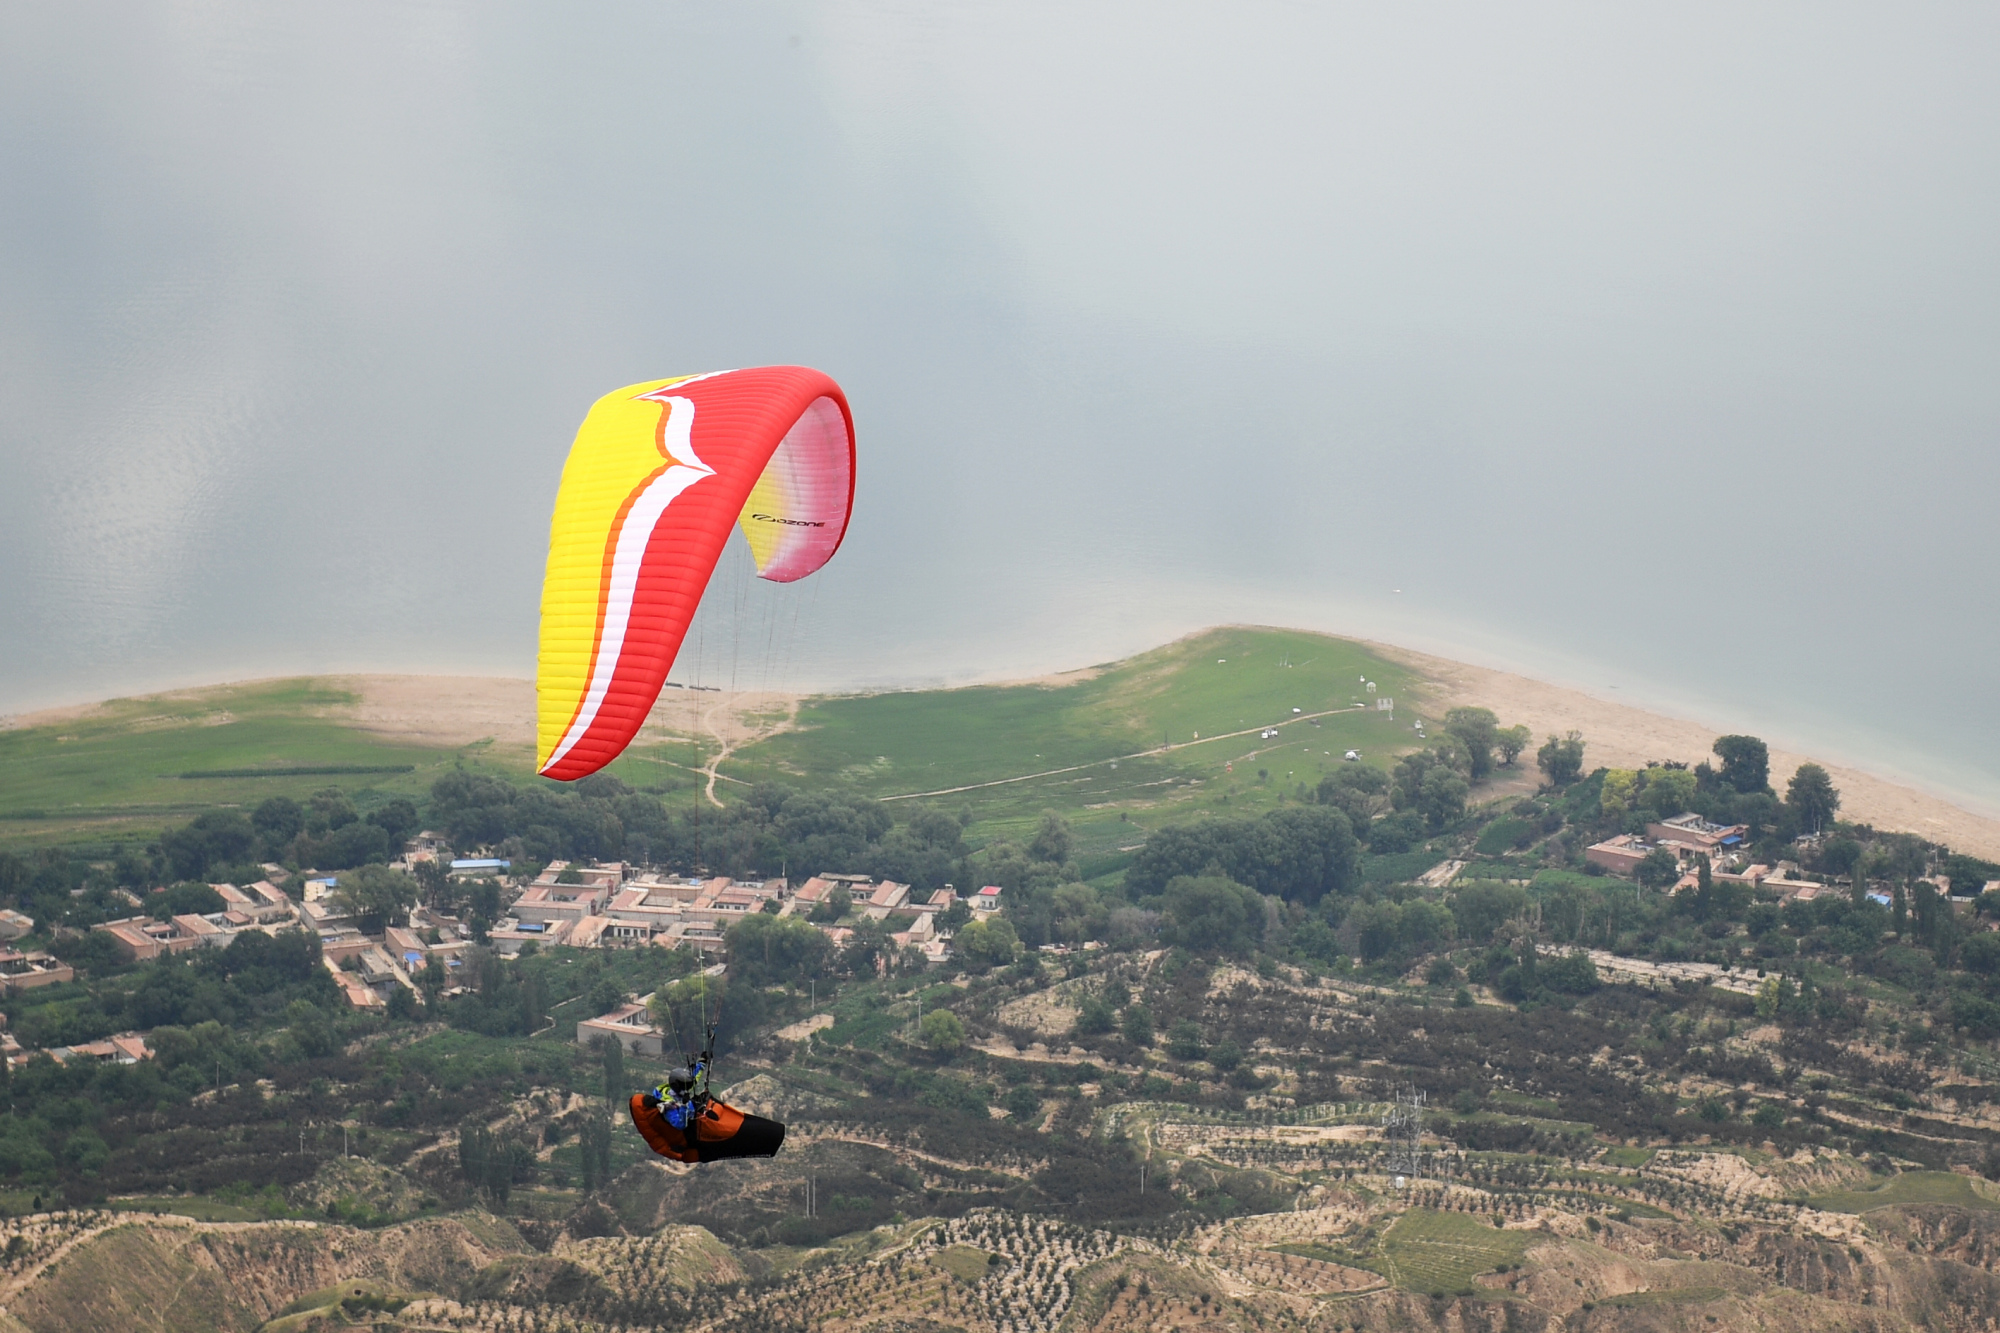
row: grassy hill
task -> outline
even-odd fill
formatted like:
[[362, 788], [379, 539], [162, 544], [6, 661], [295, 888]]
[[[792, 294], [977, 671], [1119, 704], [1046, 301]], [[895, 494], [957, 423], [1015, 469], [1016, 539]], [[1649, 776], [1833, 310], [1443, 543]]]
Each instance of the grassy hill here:
[[[925, 797], [954, 811], [972, 810], [977, 841], [1018, 830], [1049, 807], [1072, 817], [1084, 857], [1115, 855], [1156, 812], [1178, 816], [1192, 809], [1262, 809], [1302, 784], [1309, 787], [1351, 747], [1380, 764], [1412, 737], [1408, 707], [1391, 716], [1372, 707], [1377, 696], [1405, 697], [1421, 683], [1407, 670], [1350, 641], [1294, 631], [1227, 627], [1047, 683], [808, 697], [791, 728], [736, 750], [721, 765], [720, 795], [757, 781], [842, 785], [881, 798]], [[366, 731], [351, 719], [354, 691], [325, 680], [299, 678], [113, 701], [72, 720], [0, 732], [0, 841], [139, 840], [204, 809], [341, 785], [360, 803], [423, 791], [442, 772], [463, 764], [531, 783], [531, 757], [520, 747], [483, 741], [455, 748]], [[693, 772], [719, 748], [713, 738], [666, 738], [651, 730], [610, 771], [675, 803], [703, 799]], [[681, 697], [671, 695], [660, 716], [675, 726]]]
[[412, 794], [425, 788], [438, 771], [467, 757], [464, 752], [407, 743], [365, 731], [341, 719], [339, 710], [355, 701], [352, 694], [315, 679], [262, 682], [108, 702], [69, 721], [0, 731], [0, 839], [26, 842], [68, 840], [85, 830], [111, 839], [140, 837], [219, 804], [252, 804], [274, 794], [302, 797], [328, 784], [381, 790], [384, 794]]

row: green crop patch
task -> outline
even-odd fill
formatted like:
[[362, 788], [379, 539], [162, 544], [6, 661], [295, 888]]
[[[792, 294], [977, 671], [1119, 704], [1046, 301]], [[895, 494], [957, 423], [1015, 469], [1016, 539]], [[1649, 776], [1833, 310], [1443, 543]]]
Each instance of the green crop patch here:
[[974, 1283], [986, 1277], [991, 1267], [989, 1253], [967, 1245], [955, 1244], [944, 1248], [931, 1256], [930, 1262], [961, 1282]]
[[1385, 1261], [1379, 1256], [1359, 1255], [1341, 1247], [1314, 1242], [1290, 1242], [1268, 1247], [1274, 1251], [1384, 1275]]
[[1688, 1286], [1627, 1293], [1609, 1297], [1595, 1303], [1598, 1307], [1619, 1308], [1642, 1308], [1652, 1306], [1708, 1303], [1725, 1297], [1728, 1293], [1726, 1289], [1717, 1287]]
[[1400, 1288], [1423, 1293], [1454, 1293], [1470, 1287], [1475, 1275], [1520, 1261], [1531, 1238], [1525, 1233], [1500, 1229], [1466, 1214], [1414, 1209], [1401, 1216], [1382, 1239], [1382, 1252], [1389, 1279]]
[[1910, 1172], [1892, 1178], [1877, 1188], [1860, 1191], [1838, 1191], [1812, 1197], [1807, 1201], [1811, 1207], [1828, 1212], [1861, 1213], [1879, 1208], [1903, 1205], [1946, 1205], [1981, 1211], [2000, 1210], [2000, 1203], [1978, 1192], [1967, 1177], [1947, 1172]]

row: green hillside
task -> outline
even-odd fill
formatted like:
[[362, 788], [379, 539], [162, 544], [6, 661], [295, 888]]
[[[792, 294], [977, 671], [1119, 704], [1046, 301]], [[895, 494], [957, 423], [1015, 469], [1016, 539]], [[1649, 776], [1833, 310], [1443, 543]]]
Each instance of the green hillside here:
[[62, 724], [0, 730], [0, 839], [16, 842], [67, 840], [86, 829], [114, 839], [140, 837], [219, 804], [252, 804], [274, 794], [300, 798], [329, 784], [412, 795], [425, 789], [438, 771], [461, 759], [460, 752], [397, 742], [347, 724], [328, 714], [354, 701], [352, 695], [320, 680], [265, 681], [162, 696], [115, 700]]
[[[802, 707], [796, 728], [739, 751], [721, 770], [742, 780], [845, 785], [881, 799], [926, 799], [955, 812], [970, 808], [978, 840], [1023, 830], [1046, 808], [1070, 817], [1085, 858], [1114, 853], [1164, 813], [1178, 818], [1195, 809], [1259, 810], [1316, 781], [1352, 747], [1378, 765], [1409, 744], [1411, 711], [1377, 712], [1374, 698], [1406, 696], [1417, 683], [1413, 673], [1354, 642], [1297, 631], [1228, 627], [1209, 631], [1058, 684], [1027, 684], [813, 698]], [[1274, 740], [1259, 737], [1267, 725], [1281, 732]]]
[[[1261, 809], [1317, 779], [1351, 747], [1379, 764], [1409, 736], [1410, 711], [1376, 712], [1364, 678], [1388, 696], [1408, 695], [1411, 672], [1345, 640], [1294, 631], [1217, 629], [1057, 683], [812, 697], [802, 704], [795, 728], [734, 752], [722, 766], [721, 796], [758, 781], [845, 786], [882, 799], [922, 796], [954, 811], [972, 810], [975, 841], [1005, 835], [1053, 807], [1074, 819], [1085, 857], [1113, 855], [1158, 813], [1203, 808]], [[304, 678], [113, 701], [76, 720], [0, 732], [0, 840], [17, 844], [101, 837], [107, 842], [143, 839], [204, 809], [341, 786], [360, 804], [424, 792], [440, 773], [462, 764], [532, 783], [527, 756], [516, 747], [480, 744], [455, 749], [400, 741], [360, 729], [341, 717], [355, 696], [325, 681]], [[701, 800], [695, 769], [715, 752], [713, 740], [638, 744], [610, 770], [626, 782], [679, 802]], [[1257, 733], [1268, 724], [1282, 733], [1270, 741]]]

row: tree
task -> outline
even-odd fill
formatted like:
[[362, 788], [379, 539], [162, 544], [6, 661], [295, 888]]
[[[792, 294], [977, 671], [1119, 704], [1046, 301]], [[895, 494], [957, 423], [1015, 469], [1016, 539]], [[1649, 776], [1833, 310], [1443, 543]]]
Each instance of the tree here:
[[383, 830], [392, 849], [399, 852], [407, 841], [419, 830], [420, 816], [414, 803], [406, 798], [395, 798], [370, 814], [366, 820]]
[[1359, 848], [1349, 817], [1338, 809], [1314, 806], [1281, 808], [1259, 820], [1254, 840], [1254, 863], [1235, 867], [1257, 890], [1310, 906], [1328, 894], [1346, 892], [1358, 874]]
[[1983, 976], [2000, 975], [2000, 934], [1983, 932], [1966, 939], [1960, 948], [1960, 959], [1963, 966], [1968, 970]]
[[1785, 802], [1800, 824], [1816, 834], [1832, 821], [1840, 805], [1840, 797], [1825, 769], [1818, 764], [1806, 763], [1798, 768], [1788, 784]]
[[[1108, 923], [1108, 911], [1099, 892], [1088, 884], [1077, 882], [1058, 886], [1053, 889], [1035, 891], [1029, 895], [1031, 908], [1045, 917], [1047, 937], [1052, 941], [1073, 944], [1101, 936]], [[1017, 914], [1011, 909], [1009, 916]]]
[[1523, 724], [1496, 730], [1494, 734], [1494, 744], [1502, 756], [1502, 766], [1513, 767], [1517, 758], [1532, 741], [1532, 733], [1529, 727]]
[[1469, 760], [1469, 778], [1474, 783], [1482, 781], [1489, 775], [1493, 766], [1492, 752], [1497, 742], [1497, 717], [1491, 710], [1481, 707], [1461, 707], [1448, 710], [1445, 719], [1445, 730], [1459, 740], [1465, 747]]
[[924, 1015], [919, 1026], [920, 1035], [926, 1046], [935, 1052], [948, 1057], [954, 1054], [965, 1045], [966, 1032], [963, 1024], [955, 1014], [945, 1009], [934, 1009]]
[[211, 866], [229, 866], [244, 862], [256, 844], [257, 836], [252, 819], [239, 810], [212, 810], [199, 815], [190, 824], [162, 835], [160, 846], [172, 874], [184, 880], [197, 880], [207, 875]]
[[1192, 1020], [1177, 1021], [1167, 1033], [1167, 1052], [1173, 1059], [1184, 1061], [1194, 1061], [1202, 1058], [1205, 1048], [1199, 1028]]
[[1073, 839], [1069, 825], [1055, 811], [1043, 811], [1036, 833], [1027, 848], [1028, 854], [1033, 861], [1060, 865], [1067, 864], [1071, 858]]
[[1154, 1028], [1149, 1010], [1143, 1005], [1134, 1003], [1126, 1008], [1123, 1025], [1123, 1037], [1133, 1045], [1142, 1048], [1150, 1047], [1154, 1040]]
[[[1075, 1034], [1081, 1036], [1097, 1036], [1113, 1031], [1116, 1026], [1115, 1008], [1100, 995], [1086, 995], [1082, 1001], [1074, 1027]], [[1994, 936], [1995, 941], [2000, 943], [2000, 936]]]
[[832, 948], [825, 934], [799, 918], [753, 913], [731, 922], [725, 933], [731, 975], [753, 986], [766, 986], [807, 980], [824, 974]]
[[474, 881], [466, 893], [464, 919], [470, 929], [475, 942], [485, 944], [488, 930], [498, 920], [500, 911], [500, 888], [497, 882], [489, 878]]
[[148, 904], [148, 913], [156, 919], [164, 921], [175, 915], [204, 915], [225, 911], [226, 903], [214, 889], [205, 883], [187, 882], [151, 895]]
[[1332, 806], [1346, 814], [1354, 830], [1365, 830], [1372, 817], [1384, 807], [1390, 783], [1387, 775], [1378, 769], [1358, 764], [1341, 767], [1321, 780], [1314, 794], [1319, 804]]
[[1362, 957], [1365, 961], [1374, 962], [1393, 954], [1400, 948], [1402, 908], [1388, 899], [1359, 905], [1350, 913], [1346, 925], [1352, 930]]
[[445, 856], [439, 856], [415, 862], [412, 868], [423, 902], [434, 910], [449, 913], [456, 902], [456, 886], [450, 875], [450, 868]]
[[1561, 956], [1540, 968], [1541, 981], [1549, 989], [1562, 994], [1584, 995], [1595, 991], [1600, 986], [1600, 979], [1595, 966], [1587, 952], [1577, 951]]
[[1571, 730], [1560, 738], [1550, 733], [1546, 742], [1537, 752], [1537, 764], [1551, 785], [1558, 788], [1567, 786], [1581, 778], [1585, 743], [1579, 731]]
[[280, 795], [266, 799], [257, 806], [251, 816], [252, 824], [267, 850], [277, 852], [287, 846], [304, 828], [305, 818], [304, 809], [294, 800]]
[[365, 865], [341, 876], [334, 897], [344, 910], [364, 922], [400, 925], [405, 921], [408, 911], [417, 902], [417, 884], [408, 874], [380, 865]]
[[905, 882], [926, 890], [938, 889], [957, 875], [967, 853], [962, 837], [963, 827], [952, 815], [934, 809], [920, 808], [911, 812], [905, 823], [892, 829], [878, 844], [870, 863], [872, 873]]
[[1688, 810], [1696, 795], [1698, 783], [1694, 773], [1684, 768], [1654, 766], [1644, 770], [1645, 783], [1642, 798], [1643, 803], [1664, 817], [1677, 815]]
[[1256, 820], [1209, 817], [1185, 824], [1169, 825], [1154, 834], [1138, 854], [1125, 879], [1125, 890], [1138, 900], [1160, 893], [1175, 878], [1218, 872], [1240, 884], [1293, 901], [1314, 902], [1326, 894], [1345, 892], [1358, 871], [1358, 848], [1351, 823], [1337, 807], [1286, 807]]
[[1740, 793], [1763, 792], [1769, 790], [1769, 753], [1767, 744], [1757, 737], [1745, 735], [1726, 735], [1717, 738], [1712, 747], [1713, 751], [1723, 762], [1717, 776], [1719, 781]]
[[1526, 908], [1528, 897], [1525, 887], [1498, 881], [1471, 881], [1458, 886], [1452, 902], [1453, 916], [1467, 941], [1482, 942], [1490, 938], [1499, 927]]
[[836, 884], [828, 889], [820, 901], [810, 911], [808, 919], [813, 924], [831, 924], [840, 920], [851, 908], [852, 892], [844, 886]]
[[446, 970], [437, 957], [429, 957], [417, 980], [423, 993], [426, 1013], [433, 1018], [437, 1017], [442, 994], [448, 983]]
[[[1950, 882], [1952, 895], [1977, 898], [1983, 893], [1985, 884], [2000, 877], [2000, 865], [1961, 854], [1946, 857], [1944, 871]], [[1842, 840], [1828, 845], [1828, 852]]]
[[1656, 848], [1640, 861], [1635, 870], [1635, 877], [1642, 886], [1658, 890], [1669, 888], [1679, 880], [1681, 872], [1679, 864], [1673, 853], [1663, 848]]
[[660, 1032], [698, 1038], [703, 1032], [703, 1021], [712, 1021], [719, 1012], [723, 997], [723, 986], [720, 980], [703, 972], [697, 972], [656, 989], [648, 1006], [648, 1019], [653, 1028]]
[[600, 1057], [603, 1090], [608, 1108], [614, 1109], [626, 1100], [627, 1094], [624, 1045], [621, 1041], [608, 1035], [599, 1035], [592, 1042]]
[[1003, 1099], [1001, 1105], [1017, 1123], [1026, 1123], [1040, 1111], [1041, 1099], [1032, 1087], [1024, 1084], [1010, 1089]]
[[1164, 894], [1164, 910], [1172, 928], [1166, 933], [1171, 941], [1198, 952], [1236, 954], [1248, 952], [1262, 937], [1266, 916], [1262, 900], [1254, 889], [1236, 883], [1224, 876], [1180, 876], [1169, 883]]
[[953, 941], [954, 951], [972, 970], [981, 971], [1011, 963], [1020, 949], [1019, 938], [1012, 925], [1003, 919], [991, 918], [983, 921], [974, 921], [958, 932]]
[[1422, 814], [1433, 831], [1440, 831], [1456, 823], [1464, 817], [1469, 790], [1467, 781], [1449, 768], [1436, 766], [1426, 773], [1414, 803], [1415, 809]]
[[1455, 740], [1448, 744], [1415, 751], [1402, 757], [1395, 766], [1392, 776], [1391, 805], [1398, 810], [1412, 809], [1417, 803], [1424, 779], [1435, 769], [1455, 770], [1463, 761], [1462, 753]]
[[579, 1136], [580, 1183], [585, 1194], [593, 1192], [608, 1182], [611, 1176], [611, 1129], [605, 1121], [590, 1116], [584, 1121]]

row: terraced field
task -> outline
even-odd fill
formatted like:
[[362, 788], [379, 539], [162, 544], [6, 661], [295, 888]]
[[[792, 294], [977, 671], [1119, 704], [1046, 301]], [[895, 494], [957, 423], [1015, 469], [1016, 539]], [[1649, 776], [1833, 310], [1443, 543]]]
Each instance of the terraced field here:
[[1969, 1178], [1954, 1173], [1917, 1171], [1898, 1175], [1876, 1189], [1863, 1191], [1839, 1191], [1813, 1197], [1809, 1201], [1810, 1206], [1826, 1212], [1863, 1213], [1873, 1209], [1898, 1205], [1943, 1204], [1981, 1211], [2000, 1210], [2000, 1203], [1976, 1189]]
[[1455, 1293], [1471, 1287], [1474, 1276], [1506, 1264], [1519, 1263], [1530, 1239], [1525, 1233], [1500, 1229], [1465, 1214], [1415, 1209], [1403, 1215], [1383, 1238], [1382, 1252], [1391, 1282], [1404, 1289], [1426, 1293]]

